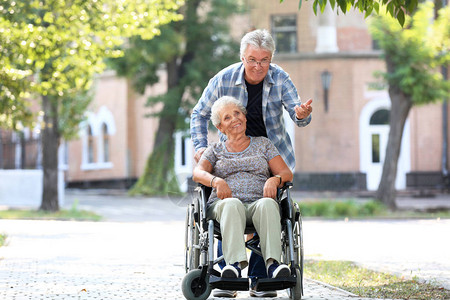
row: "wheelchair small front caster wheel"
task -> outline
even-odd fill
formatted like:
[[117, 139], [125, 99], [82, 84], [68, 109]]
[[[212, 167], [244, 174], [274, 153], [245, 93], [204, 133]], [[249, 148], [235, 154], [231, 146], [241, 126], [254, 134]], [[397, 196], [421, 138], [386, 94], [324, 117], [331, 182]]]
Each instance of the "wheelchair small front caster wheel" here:
[[182, 287], [182, 291], [184, 296], [187, 300], [206, 300], [209, 296], [211, 292], [211, 288], [209, 284], [209, 279], [208, 274], [204, 280], [200, 279], [202, 271], [200, 269], [196, 269], [189, 272], [185, 275], [181, 283]]

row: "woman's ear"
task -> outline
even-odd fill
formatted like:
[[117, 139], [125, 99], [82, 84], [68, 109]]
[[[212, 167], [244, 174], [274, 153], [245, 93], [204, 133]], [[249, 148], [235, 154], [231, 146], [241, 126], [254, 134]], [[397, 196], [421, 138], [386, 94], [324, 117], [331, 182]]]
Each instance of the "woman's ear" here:
[[222, 128], [221, 124], [219, 124], [215, 127], [221, 132], [224, 133], [221, 128]]

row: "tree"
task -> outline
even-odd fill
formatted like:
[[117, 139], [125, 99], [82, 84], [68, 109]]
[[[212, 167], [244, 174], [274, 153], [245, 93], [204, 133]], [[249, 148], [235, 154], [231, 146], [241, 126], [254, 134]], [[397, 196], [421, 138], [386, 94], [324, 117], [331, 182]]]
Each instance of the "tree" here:
[[138, 37], [131, 39], [123, 57], [112, 61], [112, 65], [117, 69], [119, 74], [131, 78], [137, 91], [143, 94], [145, 87], [159, 81], [156, 72], [162, 63], [168, 75], [167, 93], [148, 99], [147, 105], [151, 106], [162, 102], [162, 109], [153, 116], [159, 117], [159, 123], [155, 138], [154, 148], [147, 161], [144, 173], [129, 192], [133, 194], [162, 195], [178, 192], [178, 185], [174, 171], [174, 141], [173, 137], [176, 130], [186, 128], [186, 120], [189, 116], [192, 105], [196, 102], [208, 81], [218, 71], [225, 66], [238, 60], [238, 47], [231, 39], [228, 33], [228, 16], [236, 12], [238, 8], [234, 0], [187, 0], [185, 5], [180, 10], [184, 16], [182, 21], [166, 25], [161, 28], [161, 35], [150, 41], [144, 41]]
[[419, 5], [417, 12], [411, 17], [406, 18], [405, 28], [400, 27], [390, 16], [382, 16], [374, 17], [371, 21], [370, 30], [374, 38], [379, 44], [384, 53], [387, 69], [382, 75], [389, 87], [388, 89], [391, 101], [390, 129], [382, 175], [376, 197], [392, 209], [396, 208], [395, 200], [396, 196], [395, 181], [404, 125], [411, 109], [415, 105], [420, 105], [445, 100], [450, 96], [450, 83], [444, 80], [438, 66], [447, 65], [450, 61], [450, 7], [446, 7], [439, 10], [439, 15], [433, 23], [433, 3], [427, 2]]
[[18, 1], [3, 0], [0, 4], [1, 61], [2, 65], [0, 76], [2, 80], [0, 91], [0, 122], [13, 128], [15, 123], [24, 119], [24, 115], [30, 115], [26, 109], [28, 96], [40, 97], [43, 117], [41, 126], [43, 151], [43, 170], [44, 174], [41, 210], [55, 211], [59, 209], [57, 187], [58, 161], [58, 149], [61, 137], [70, 138], [76, 131], [76, 126], [84, 117], [85, 110], [90, 101], [89, 92], [94, 75], [102, 72], [105, 68], [104, 57], [119, 56], [122, 52], [114, 49], [124, 42], [125, 38], [136, 34], [148, 40], [158, 34], [160, 26], [174, 20], [179, 20], [181, 16], [176, 11], [182, 2], [175, 0], [138, 0], [127, 2], [120, 0], [40, 0]]
[[[313, 9], [316, 15], [319, 7], [322, 14], [328, 2], [334, 10], [338, 6], [344, 14], [352, 8], [358, 9], [361, 12], [365, 13], [365, 17], [369, 16], [374, 12], [377, 14], [383, 14], [383, 10], [380, 8], [384, 6], [389, 14], [396, 19], [401, 26], [403, 26], [405, 22], [405, 18], [407, 14], [412, 14], [415, 10], [418, 4], [418, 0], [384, 0], [380, 1], [370, 0], [357, 0], [359, 1], [351, 0], [314, 0], [313, 5]], [[299, 9], [301, 8], [303, 0], [299, 0]], [[285, 0], [280, 0], [281, 3]]]

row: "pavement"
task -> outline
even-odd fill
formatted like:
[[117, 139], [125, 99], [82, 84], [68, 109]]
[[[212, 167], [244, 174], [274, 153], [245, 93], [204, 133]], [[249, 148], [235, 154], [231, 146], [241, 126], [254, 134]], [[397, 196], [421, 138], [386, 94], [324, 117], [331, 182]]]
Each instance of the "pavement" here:
[[[8, 234], [8, 246], [0, 248], [0, 299], [183, 299], [180, 286], [184, 273], [184, 232], [185, 204], [190, 201], [189, 197], [181, 198], [169, 197], [161, 198], [129, 197], [121, 191], [91, 191], [67, 190], [65, 200], [65, 208], [76, 207], [93, 211], [103, 216], [104, 220], [100, 222], [11, 220], [0, 220], [0, 232]], [[306, 219], [303, 223], [304, 241], [306, 258], [349, 260], [370, 268], [394, 273], [406, 277], [416, 277], [424, 281], [429, 281], [450, 289], [450, 243], [448, 238], [450, 230], [450, 219], [406, 220], [345, 220], [329, 221]], [[303, 299], [311, 300], [344, 299], [364, 299], [323, 283], [306, 279]], [[404, 198], [400, 200], [404, 208], [424, 209], [428, 207], [450, 207], [450, 197], [430, 199]], [[269, 299], [288, 299], [286, 292], [279, 290], [278, 297]], [[249, 299], [248, 292], [239, 292], [238, 299]], [[293, 197], [311, 198], [316, 195], [297, 194]]]

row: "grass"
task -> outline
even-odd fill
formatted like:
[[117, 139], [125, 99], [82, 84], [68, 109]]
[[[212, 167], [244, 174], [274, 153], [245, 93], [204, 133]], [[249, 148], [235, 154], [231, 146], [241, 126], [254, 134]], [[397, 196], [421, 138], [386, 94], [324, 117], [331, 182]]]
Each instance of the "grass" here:
[[6, 243], [7, 235], [3, 233], [0, 233], [0, 247], [1, 247], [5, 245], [6, 245]]
[[317, 280], [348, 291], [361, 297], [385, 299], [416, 299], [420, 300], [439, 299], [450, 299], [450, 291], [440, 287], [431, 283], [423, 283], [418, 281], [417, 278], [408, 279], [385, 273], [377, 272], [360, 267], [351, 262], [345, 261], [326, 261], [306, 260], [304, 268], [305, 277]]
[[345, 200], [328, 200], [306, 201], [299, 202], [300, 209], [303, 217], [320, 217], [333, 219], [342, 218], [450, 218], [450, 211], [425, 212], [409, 211], [390, 211], [385, 205], [378, 201], [372, 200], [362, 201], [358, 201], [351, 199]]
[[92, 212], [78, 209], [78, 203], [79, 202], [75, 201], [72, 206], [70, 210], [64, 209], [54, 212], [49, 212], [41, 210], [17, 209], [0, 210], [0, 219], [20, 219], [43, 220], [64, 220], [87, 221], [100, 221], [102, 217]]

